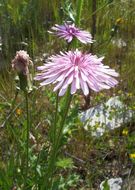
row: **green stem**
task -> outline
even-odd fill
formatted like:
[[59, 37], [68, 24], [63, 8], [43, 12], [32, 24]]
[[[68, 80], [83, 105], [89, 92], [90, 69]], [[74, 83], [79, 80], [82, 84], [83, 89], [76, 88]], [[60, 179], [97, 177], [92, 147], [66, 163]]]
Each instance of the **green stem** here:
[[82, 12], [83, 4], [84, 0], [78, 0], [77, 3], [77, 9], [76, 14], [77, 12], [76, 16], [75, 23], [78, 27], [80, 24], [81, 12]]
[[[78, 0], [77, 2], [77, 6], [76, 15], [75, 22], [76, 26], [80, 27], [78, 26], [80, 26], [81, 14], [82, 13], [83, 5], [84, 0]], [[78, 44], [78, 42], [75, 38], [75, 41], [73, 43], [73, 47], [76, 48], [77, 48]]]
[[[97, 0], [92, 0], [91, 4], [92, 2], [92, 13], [95, 12], [95, 14], [92, 14], [92, 21], [91, 32], [93, 39], [94, 39], [96, 32], [96, 23], [97, 17], [96, 13], [97, 7]], [[93, 50], [93, 44], [91, 44], [90, 51], [92, 54]]]
[[61, 121], [59, 130], [57, 136], [56, 149], [59, 149], [61, 139], [62, 139], [63, 132], [64, 126], [68, 112], [72, 98], [71, 94], [70, 93], [70, 88], [68, 88], [67, 95], [65, 100], [65, 104], [63, 108], [62, 120]]
[[53, 147], [51, 151], [51, 155], [50, 155], [48, 168], [46, 173], [45, 180], [42, 186], [41, 190], [51, 190], [52, 182], [53, 178], [53, 174], [55, 170], [56, 166], [55, 166], [57, 155], [57, 151], [55, 147]]
[[53, 144], [55, 144], [56, 133], [57, 121], [58, 107], [59, 98], [58, 93], [60, 92], [57, 92], [56, 99], [56, 108], [54, 121], [53, 132]]
[[28, 176], [28, 172], [29, 162], [29, 140], [30, 126], [29, 111], [28, 95], [27, 91], [26, 90], [25, 94], [26, 104], [26, 108], [27, 122], [27, 130], [26, 145], [26, 154], [27, 152], [26, 157], [26, 178]]
[[53, 174], [56, 168], [55, 164], [56, 164], [57, 157], [60, 147], [60, 143], [62, 138], [64, 126], [68, 112], [70, 105], [72, 97], [70, 94], [70, 87], [67, 92], [66, 98], [65, 100], [65, 104], [64, 104], [62, 112], [63, 112], [61, 121], [58, 123], [59, 125], [60, 126], [56, 125], [56, 126], [60, 127], [58, 128], [58, 132], [57, 134], [55, 130], [55, 143], [53, 143], [53, 146], [51, 152], [49, 163], [47, 171], [45, 178], [44, 185], [43, 183], [42, 190], [50, 190], [51, 186], [52, 186]]

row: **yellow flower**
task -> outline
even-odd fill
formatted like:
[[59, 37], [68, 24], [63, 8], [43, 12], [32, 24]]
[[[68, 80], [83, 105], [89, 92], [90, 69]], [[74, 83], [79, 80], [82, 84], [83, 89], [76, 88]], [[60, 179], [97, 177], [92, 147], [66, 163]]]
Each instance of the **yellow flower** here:
[[133, 97], [133, 94], [131, 93], [126, 94], [129, 96], [127, 97]]
[[116, 19], [116, 24], [122, 24], [124, 22], [123, 18], [120, 18]]
[[123, 129], [122, 134], [122, 135], [127, 136], [128, 134], [128, 129]]
[[20, 116], [22, 113], [22, 109], [18, 108], [17, 110], [16, 108], [16, 114]]
[[130, 155], [129, 153], [129, 157], [132, 159], [135, 159], [135, 153], [131, 153]]

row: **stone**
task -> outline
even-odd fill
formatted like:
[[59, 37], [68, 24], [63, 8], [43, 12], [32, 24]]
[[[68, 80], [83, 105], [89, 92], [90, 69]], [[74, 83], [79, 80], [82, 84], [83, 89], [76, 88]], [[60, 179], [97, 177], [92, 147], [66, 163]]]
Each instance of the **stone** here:
[[84, 124], [84, 129], [86, 130], [90, 130], [92, 134], [92, 136], [101, 136], [103, 135], [105, 131], [112, 130], [113, 130], [120, 127], [124, 124], [129, 122], [132, 121], [133, 115], [134, 115], [134, 111], [129, 109], [125, 104], [121, 101], [119, 96], [114, 96], [116, 97], [112, 97], [106, 102], [91, 108], [81, 113], [80, 118], [81, 120]]
[[105, 183], [106, 182], [107, 182], [107, 185], [109, 190], [121, 190], [122, 186], [122, 181], [123, 183], [122, 178], [112, 178], [110, 179], [109, 180], [101, 182], [100, 186], [100, 190], [104, 190], [108, 188], [106, 188], [104, 187]]

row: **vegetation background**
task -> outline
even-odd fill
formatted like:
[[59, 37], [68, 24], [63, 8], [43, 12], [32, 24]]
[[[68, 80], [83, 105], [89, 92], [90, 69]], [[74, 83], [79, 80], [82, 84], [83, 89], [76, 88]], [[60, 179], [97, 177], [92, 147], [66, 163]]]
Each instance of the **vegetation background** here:
[[[34, 64], [33, 76], [36, 72], [36, 67], [43, 64], [46, 57], [63, 49], [65, 50], [65, 43], [48, 34], [48, 30], [56, 23], [61, 24], [65, 21], [73, 21], [76, 13], [76, 0], [0, 0], [0, 113], [0, 189], [5, 190], [11, 189], [14, 190], [24, 189], [25, 176], [23, 172], [23, 163], [25, 159], [25, 144], [24, 140], [26, 136], [26, 122], [25, 103], [22, 94], [17, 92], [15, 87], [16, 85], [15, 75], [11, 68], [11, 62], [17, 50], [23, 49], [27, 51], [32, 59]], [[74, 103], [68, 118], [67, 125], [67, 129], [63, 143], [67, 142], [63, 149], [63, 153], [58, 161], [58, 172], [56, 175], [56, 185], [60, 190], [69, 189], [94, 190], [99, 189], [99, 184], [104, 180], [110, 177], [123, 177], [125, 190], [133, 188], [133, 183], [135, 156], [135, 137], [134, 120], [116, 130], [106, 132], [102, 137], [98, 138], [92, 137], [91, 131], [85, 131], [78, 117], [85, 101], [81, 93], [74, 97]], [[120, 74], [119, 83], [118, 87], [112, 90], [99, 93], [92, 93], [91, 98], [90, 107], [92, 107], [106, 101], [113, 96], [120, 96], [122, 101], [127, 105], [130, 110], [135, 110], [135, 76], [134, 78], [135, 69], [135, 0], [84, 0], [80, 25], [83, 29], [91, 32], [96, 42], [92, 46], [88, 45], [82, 48], [84, 51], [91, 52], [100, 56], [105, 56], [104, 63], [116, 69]], [[55, 94], [52, 93], [51, 87], [39, 90], [35, 89], [30, 95], [29, 107], [31, 120], [30, 157], [30, 168], [29, 181], [26, 189], [31, 189], [36, 190], [44, 172], [48, 148], [49, 150], [48, 131], [54, 110]], [[38, 154], [42, 149], [42, 154]]]

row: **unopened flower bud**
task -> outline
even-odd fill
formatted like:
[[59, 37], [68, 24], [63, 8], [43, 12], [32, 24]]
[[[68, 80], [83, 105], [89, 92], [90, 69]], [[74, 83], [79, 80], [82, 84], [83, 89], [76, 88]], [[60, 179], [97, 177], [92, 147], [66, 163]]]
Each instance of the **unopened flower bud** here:
[[32, 64], [33, 64], [29, 56], [26, 51], [22, 50], [18, 51], [17, 50], [15, 58], [12, 61], [12, 68], [17, 71], [19, 77], [20, 85], [20, 89], [24, 91], [28, 91], [27, 90], [29, 91], [31, 88], [31, 81], [29, 71], [29, 65]]
[[22, 50], [18, 51], [17, 50], [15, 58], [12, 60], [12, 68], [16, 70], [18, 73], [22, 73], [22, 74], [26, 75], [30, 72], [29, 71], [28, 67], [31, 62], [32, 64], [32, 61], [31, 61], [29, 56], [26, 51]]

